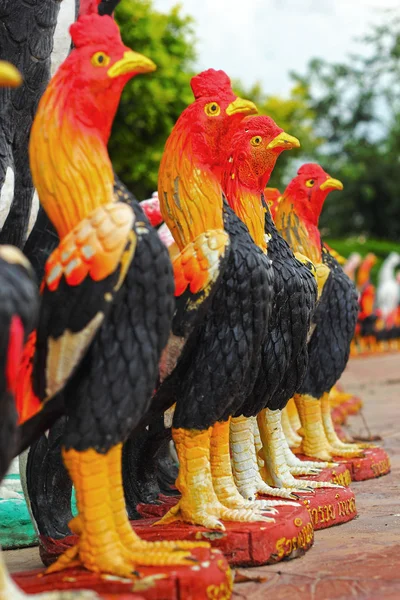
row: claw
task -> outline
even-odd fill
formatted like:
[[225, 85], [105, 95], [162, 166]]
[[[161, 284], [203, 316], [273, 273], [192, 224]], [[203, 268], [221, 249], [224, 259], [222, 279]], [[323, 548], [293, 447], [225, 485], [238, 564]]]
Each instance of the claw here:
[[309, 481], [306, 481], [307, 485], [307, 489], [313, 491], [311, 492], [315, 493], [314, 489], [329, 488], [333, 488], [344, 489], [344, 487], [340, 485], [330, 482]]
[[309, 468], [297, 467], [289, 467], [290, 472], [293, 476], [297, 476], [308, 475], [308, 476], [313, 475], [319, 475], [322, 471], [322, 469]]
[[96, 592], [87, 590], [83, 591], [75, 591], [58, 591], [46, 592], [36, 595], [22, 596], [14, 594], [12, 595], [13, 600], [21, 600], [25, 599], [40, 600], [100, 600], [100, 598]]

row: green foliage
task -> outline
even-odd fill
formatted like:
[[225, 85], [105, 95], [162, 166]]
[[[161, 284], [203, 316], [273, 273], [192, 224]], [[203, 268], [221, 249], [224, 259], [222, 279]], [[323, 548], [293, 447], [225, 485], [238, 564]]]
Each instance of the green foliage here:
[[343, 257], [348, 258], [353, 253], [357, 253], [364, 257], [370, 252], [374, 253], [378, 259], [371, 272], [373, 282], [376, 282], [377, 275], [383, 262], [391, 252], [396, 252], [400, 253], [400, 243], [393, 242], [385, 240], [379, 240], [362, 236], [357, 237], [352, 237], [344, 239], [338, 239], [324, 238], [327, 244], [338, 252]]
[[121, 29], [122, 37], [126, 45], [152, 59], [158, 67], [155, 73], [137, 76], [126, 85], [115, 121], [109, 147], [113, 165], [122, 179], [141, 200], [157, 188], [157, 174], [165, 142], [172, 128], [183, 109], [193, 100], [190, 84], [195, 56], [195, 43], [192, 18], [182, 16], [180, 6], [174, 7], [167, 15], [154, 10], [152, 0], [122, 0], [116, 11], [116, 18]]
[[399, 162], [400, 140], [400, 18], [390, 12], [384, 24], [372, 26], [371, 32], [361, 40], [367, 50], [366, 55], [353, 55], [343, 64], [331, 64], [319, 59], [311, 60], [305, 75], [292, 74], [304, 94], [303, 99], [314, 113], [314, 127], [316, 135], [325, 138], [326, 142], [317, 149], [314, 156], [330, 174], [342, 180], [346, 189], [340, 194], [335, 194], [334, 201], [326, 203], [320, 222], [334, 236], [356, 233], [400, 240], [400, 179]]

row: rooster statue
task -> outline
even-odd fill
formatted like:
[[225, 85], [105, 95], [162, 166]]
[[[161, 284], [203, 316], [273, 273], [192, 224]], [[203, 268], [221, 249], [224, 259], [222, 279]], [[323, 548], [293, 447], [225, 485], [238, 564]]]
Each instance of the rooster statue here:
[[376, 289], [371, 280], [371, 271], [377, 262], [377, 256], [370, 251], [363, 260], [358, 270], [356, 282], [359, 293], [359, 300], [360, 310], [358, 318], [357, 335], [357, 342], [359, 347], [362, 352], [375, 350], [376, 346], [376, 333], [375, 328], [378, 316], [375, 312]]
[[230, 80], [224, 72], [209, 70], [191, 79], [195, 100], [181, 115], [167, 141], [159, 173], [159, 196], [162, 214], [180, 251], [173, 263], [176, 283], [177, 311], [161, 374], [162, 380], [153, 403], [166, 408], [176, 402], [172, 431], [180, 465], [176, 486], [181, 493], [180, 501], [160, 521], [166, 523], [178, 519], [216, 529], [225, 529], [222, 520], [248, 521], [269, 519], [259, 512], [270, 504], [264, 501], [249, 502], [242, 497], [235, 486], [230, 459], [229, 442], [229, 422], [231, 417], [239, 412], [252, 387], [260, 362], [260, 347], [267, 328], [272, 296], [272, 271], [269, 259], [253, 241], [248, 230], [224, 200], [220, 183], [223, 166], [223, 154], [227, 139], [244, 116], [257, 112], [254, 104], [235, 96], [231, 89]]
[[322, 243], [318, 226], [319, 216], [328, 193], [333, 190], [340, 190], [344, 187], [341, 182], [330, 177], [318, 164], [305, 164], [299, 170], [297, 176], [291, 182], [286, 189], [276, 211], [276, 224], [278, 229], [294, 251], [300, 252], [309, 258], [316, 267], [318, 276], [321, 264], [329, 269], [322, 271], [322, 293], [313, 316], [310, 337], [308, 344], [309, 362], [305, 377], [295, 397], [296, 405], [300, 415], [302, 439], [301, 450], [308, 456], [330, 462], [334, 456], [352, 457], [361, 455], [361, 449], [353, 444], [346, 444], [339, 439], [333, 427], [329, 397], [329, 393], [342, 374], [349, 356], [350, 344], [354, 334], [358, 312], [357, 294], [354, 285], [337, 262]]
[[[37, 287], [33, 271], [28, 261], [18, 249], [12, 246], [2, 245], [0, 249], [0, 318], [1, 326], [0, 349], [1, 371], [0, 382], [1, 390], [0, 395], [2, 419], [0, 431], [0, 481], [4, 476], [14, 455], [18, 437], [17, 426], [17, 414], [14, 402], [19, 367], [22, 359], [24, 343], [36, 324], [39, 305]], [[23, 600], [29, 597], [20, 591], [6, 572], [2, 556], [0, 553], [0, 600]], [[93, 592], [81, 592], [54, 592], [28, 596], [39, 600], [95, 600], [99, 597]], [[18, 70], [7, 62], [0, 61], [0, 86], [17, 87], [22, 80]]]
[[362, 260], [362, 258], [360, 254], [356, 252], [352, 252], [348, 258], [347, 262], [344, 264], [343, 269], [346, 275], [354, 282], [356, 278], [356, 272], [360, 265]]
[[121, 471], [122, 444], [146, 412], [157, 380], [159, 358], [168, 338], [173, 309], [173, 279], [168, 253], [138, 205], [117, 203], [113, 194], [113, 174], [107, 148], [112, 123], [124, 85], [133, 75], [154, 71], [153, 61], [123, 46], [117, 26], [111, 17], [94, 14], [80, 18], [70, 29], [75, 48], [56, 73], [41, 100], [31, 133], [30, 146], [31, 170], [41, 203], [58, 232], [60, 244], [48, 259], [41, 288], [42, 300], [38, 326], [28, 345], [18, 398], [22, 421], [22, 445], [28, 445], [38, 431], [43, 431], [60, 413], [68, 416], [63, 442], [63, 459], [76, 489], [78, 514], [69, 526], [79, 536], [77, 544], [58, 559], [48, 570], [53, 572], [81, 564], [91, 571], [131, 577], [136, 565], [187, 564], [194, 543], [144, 542], [132, 530], [126, 514]]
[[396, 277], [395, 269], [400, 267], [400, 255], [396, 252], [391, 252], [384, 261], [379, 271], [376, 298], [377, 309], [379, 309], [386, 328], [393, 327], [397, 310], [400, 300], [400, 287]]
[[[335, 484], [295, 479], [293, 475], [318, 474], [320, 466], [326, 465], [314, 462], [301, 462], [290, 450], [283, 433], [281, 422], [281, 410], [299, 388], [307, 369], [307, 339], [317, 296], [317, 287], [313, 264], [303, 256], [295, 256], [287, 243], [277, 231], [264, 197], [263, 192], [280, 153], [284, 150], [299, 147], [299, 140], [285, 133], [268, 116], [247, 117], [236, 130], [231, 142], [224, 175], [223, 188], [229, 204], [246, 224], [254, 240], [271, 261], [274, 274], [274, 293], [273, 308], [266, 337], [261, 350], [261, 364], [253, 389], [236, 418], [232, 420], [231, 436], [233, 461], [236, 478], [241, 491], [246, 498], [258, 492], [287, 496], [294, 492], [320, 487], [333, 487]], [[243, 436], [246, 426], [251, 429], [251, 421], [244, 418], [256, 416], [260, 430], [267, 481], [274, 486], [285, 490], [275, 490], [257, 480], [258, 470], [251, 432], [247, 438], [247, 445]]]

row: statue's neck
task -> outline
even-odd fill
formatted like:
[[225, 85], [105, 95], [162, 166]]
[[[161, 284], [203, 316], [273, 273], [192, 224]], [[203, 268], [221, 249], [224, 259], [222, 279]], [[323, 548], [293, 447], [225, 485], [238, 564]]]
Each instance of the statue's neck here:
[[32, 127], [29, 150], [32, 175], [41, 203], [61, 238], [68, 234], [78, 223], [100, 205], [113, 201], [113, 172], [105, 141], [107, 134], [105, 130], [101, 132], [77, 119], [73, 107], [66, 105], [66, 92], [61, 87], [50, 84], [41, 101]]
[[217, 178], [207, 166], [202, 164], [194, 152], [190, 136], [184, 122], [178, 121], [167, 142], [162, 160], [160, 165], [158, 190], [162, 215], [180, 249], [182, 249], [199, 235], [210, 229], [223, 229], [222, 191], [220, 183]]
[[275, 223], [278, 230], [282, 236], [289, 244], [293, 252], [297, 252], [302, 254], [309, 258], [313, 263], [318, 264], [322, 262], [321, 237], [317, 226], [309, 220], [304, 218], [296, 211], [296, 207], [294, 202], [290, 196], [284, 195], [277, 208], [275, 218]]
[[361, 265], [358, 272], [357, 280], [357, 284], [359, 288], [360, 288], [366, 285], [370, 280], [370, 274], [372, 267], [372, 265], [367, 265], [365, 266]]
[[263, 251], [267, 251], [267, 244], [265, 234], [265, 217], [266, 209], [262, 202], [261, 193], [243, 186], [237, 179], [236, 174], [232, 173], [225, 181], [224, 189], [228, 202], [237, 215], [246, 225], [254, 241]]

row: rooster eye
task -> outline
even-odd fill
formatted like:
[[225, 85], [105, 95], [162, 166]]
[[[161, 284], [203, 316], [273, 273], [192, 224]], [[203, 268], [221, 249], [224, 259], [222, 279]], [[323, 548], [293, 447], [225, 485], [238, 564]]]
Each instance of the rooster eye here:
[[91, 61], [92, 65], [96, 67], [104, 67], [108, 65], [110, 61], [110, 57], [106, 54], [103, 52], [97, 52], [92, 56]]
[[251, 145], [255, 146], [259, 146], [260, 145], [262, 141], [262, 137], [260, 136], [254, 136], [250, 141]]
[[211, 102], [206, 105], [204, 109], [206, 114], [209, 116], [218, 116], [220, 113], [220, 106], [215, 102]]
[[306, 187], [309, 187], [310, 188], [314, 186], [315, 181], [312, 179], [310, 179], [305, 182]]

